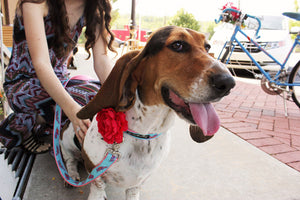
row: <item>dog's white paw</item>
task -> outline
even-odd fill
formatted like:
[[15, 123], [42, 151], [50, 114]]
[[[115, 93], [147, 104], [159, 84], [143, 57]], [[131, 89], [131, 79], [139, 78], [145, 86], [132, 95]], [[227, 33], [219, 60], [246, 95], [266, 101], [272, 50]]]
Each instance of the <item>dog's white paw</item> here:
[[74, 172], [69, 172], [70, 177], [74, 180], [76, 181], [80, 181], [80, 176], [78, 172], [76, 171], [72, 171]]
[[104, 190], [100, 190], [94, 191], [90, 190], [90, 193], [88, 197], [88, 200], [107, 200], [106, 194]]
[[89, 200], [107, 200], [107, 198], [105, 190], [105, 184], [102, 180], [100, 176], [99, 178], [95, 179], [95, 181], [93, 181], [90, 185], [90, 193], [88, 199]]
[[132, 187], [134, 188], [130, 188], [126, 190], [126, 200], [139, 200], [140, 192], [140, 188], [138, 187]]
[[[72, 179], [76, 181], [80, 181], [80, 176], [78, 172], [75, 172], [71, 173], [71, 171], [69, 174]], [[72, 188], [73, 186], [68, 183], [69, 182], [64, 181], [64, 186], [68, 188]]]

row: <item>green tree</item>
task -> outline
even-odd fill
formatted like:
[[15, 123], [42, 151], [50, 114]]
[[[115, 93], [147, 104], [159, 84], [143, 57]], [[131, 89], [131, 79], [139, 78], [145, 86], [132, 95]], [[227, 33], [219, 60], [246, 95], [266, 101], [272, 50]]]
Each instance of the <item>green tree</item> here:
[[[120, 16], [119, 11], [120, 10], [116, 9], [111, 11], [111, 15], [112, 19], [111, 20], [111, 24], [110, 24], [112, 28], [112, 25], [116, 23], [117, 20]], [[86, 41], [85, 33], [86, 27], [83, 27], [82, 32], [78, 40], [78, 44], [84, 44]], [[116, 2], [118, 0], [112, 0], [112, 4]]]
[[[290, 29], [293, 27], [300, 27], [300, 21], [295, 21], [297, 20], [290, 19], [289, 21], [289, 25]], [[298, 1], [296, 0], [294, 1], [295, 11], [296, 12], [298, 12], [299, 8]], [[293, 40], [296, 36], [296, 34], [292, 36]]]
[[199, 22], [201, 27], [200, 32], [205, 33], [208, 40], [209, 39], [210, 39], [214, 33], [214, 28], [216, 27], [216, 23], [212, 21], [201, 21]]
[[[111, 18], [112, 16], [111, 23], [111, 27], [115, 24], [116, 20], [120, 17], [119, 10], [120, 9], [113, 9], [111, 12]], [[118, 1], [116, 0], [112, 0], [112, 4]]]
[[193, 15], [193, 14], [186, 12], [183, 8], [179, 10], [174, 17], [171, 18], [169, 22], [168, 20], [168, 25], [174, 25], [178, 26], [192, 29], [198, 31], [200, 30], [200, 25], [198, 21], [197, 21]]
[[[300, 21], [298, 21], [290, 19], [289, 21], [289, 25], [290, 29], [293, 27], [300, 27]], [[295, 11], [296, 13], [297, 11], [298, 13], [299, 9], [298, 1], [296, 0], [294, 1]], [[295, 50], [296, 52], [300, 52], [300, 46], [298, 45], [297, 45]], [[292, 34], [291, 37], [293, 39], [295, 39], [297, 35], [298, 34]]]
[[296, 0], [294, 0], [295, 10], [295, 12], [298, 12], [299, 8], [298, 1]]

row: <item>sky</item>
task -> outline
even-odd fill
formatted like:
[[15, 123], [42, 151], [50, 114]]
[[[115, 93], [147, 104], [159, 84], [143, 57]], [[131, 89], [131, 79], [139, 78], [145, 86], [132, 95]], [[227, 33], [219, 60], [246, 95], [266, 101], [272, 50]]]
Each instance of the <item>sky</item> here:
[[[188, 12], [194, 15], [195, 18], [200, 21], [212, 21], [217, 18], [220, 13], [220, 8], [228, 2], [233, 2], [235, 6], [240, 5], [241, 10], [248, 14], [255, 15], [259, 15], [263, 14], [270, 15], [281, 15], [282, 12], [290, 11], [294, 11], [294, 0], [229, 0], [231, 1], [225, 0], [136, 0], [137, 7], [136, 8], [136, 13], [141, 15], [164, 16], [174, 16], [179, 9], [184, 8]], [[118, 8], [121, 14], [131, 13], [131, 4], [132, 0], [119, 0], [113, 4], [113, 8]], [[300, 6], [300, 0], [296, 0], [299, 6]]]

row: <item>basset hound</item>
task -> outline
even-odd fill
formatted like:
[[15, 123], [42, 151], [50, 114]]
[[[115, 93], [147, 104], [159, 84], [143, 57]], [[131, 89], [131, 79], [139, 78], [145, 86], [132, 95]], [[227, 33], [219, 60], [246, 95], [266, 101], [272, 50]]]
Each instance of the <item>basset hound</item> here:
[[73, 143], [74, 131], [71, 125], [66, 129], [61, 144], [62, 150], [70, 176], [74, 179], [79, 179], [76, 162], [74, 154], [82, 155], [88, 172], [102, 160], [107, 150], [111, 145], [106, 143], [98, 132], [97, 121], [94, 116], [101, 110], [105, 108], [112, 108], [118, 111], [125, 112], [129, 129], [142, 135], [146, 135], [150, 133], [163, 133], [159, 136], [147, 141], [136, 138], [124, 133], [124, 141], [119, 146], [120, 158], [102, 176], [91, 183], [90, 189], [89, 200], [106, 200], [105, 185], [107, 183], [126, 189], [126, 200], [139, 200], [139, 187], [159, 165], [167, 155], [170, 143], [171, 135], [168, 131], [172, 125], [175, 114], [190, 124], [190, 133], [193, 140], [199, 143], [209, 139], [219, 130], [220, 122], [218, 116], [211, 103], [216, 102], [229, 93], [235, 85], [235, 81], [225, 66], [207, 53], [210, 47], [203, 34], [189, 29], [173, 26], [168, 26], [159, 29], [151, 35], [145, 47], [140, 51], [132, 51], [122, 56], [116, 63], [111, 73], [93, 100], [82, 109], [77, 116], [82, 119], [91, 118], [92, 122], [86, 134], [81, 152], [76, 147]]

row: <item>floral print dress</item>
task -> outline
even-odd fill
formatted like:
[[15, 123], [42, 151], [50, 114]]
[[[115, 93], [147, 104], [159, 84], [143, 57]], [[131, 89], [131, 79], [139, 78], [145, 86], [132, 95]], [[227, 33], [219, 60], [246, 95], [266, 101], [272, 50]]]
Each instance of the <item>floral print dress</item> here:
[[[1, 122], [0, 127], [0, 141], [5, 147], [10, 148], [21, 145], [23, 140], [29, 137], [36, 123], [38, 116], [42, 116], [45, 120], [49, 128], [46, 133], [50, 134], [53, 126], [54, 108], [55, 103], [42, 86], [33, 67], [29, 52], [25, 34], [22, 16], [16, 16], [14, 21], [13, 44], [12, 55], [5, 74], [5, 82], [3, 86], [10, 106], [14, 112]], [[70, 80], [65, 88], [68, 92], [80, 105], [84, 105], [95, 96], [100, 87], [100, 83], [97, 81], [79, 80]], [[55, 37], [50, 14], [44, 18], [45, 31], [49, 48], [49, 54], [52, 66], [55, 73], [62, 83], [69, 79], [69, 73], [66, 64], [67, 56], [60, 58], [57, 57], [51, 45], [54, 37]], [[76, 45], [84, 24], [84, 17], [81, 17], [72, 31], [70, 36]], [[67, 120], [65, 117], [62, 126]]]

